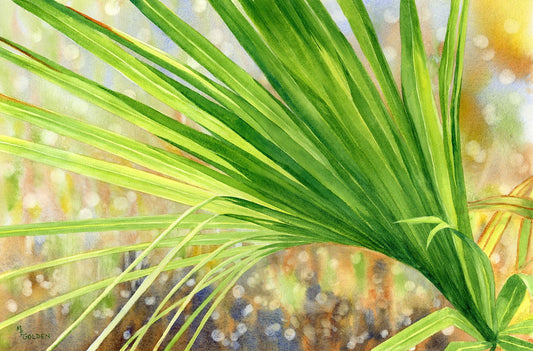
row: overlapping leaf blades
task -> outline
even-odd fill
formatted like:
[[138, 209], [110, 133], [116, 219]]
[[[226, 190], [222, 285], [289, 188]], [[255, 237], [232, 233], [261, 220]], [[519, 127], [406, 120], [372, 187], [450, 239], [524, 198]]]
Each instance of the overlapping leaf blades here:
[[[486, 252], [488, 256], [492, 255], [498, 243], [511, 222], [514, 215], [521, 215], [519, 237], [517, 248], [516, 269], [520, 270], [532, 262], [527, 259], [532, 247], [532, 227], [531, 208], [533, 208], [533, 204], [530, 200], [533, 192], [533, 177], [530, 177], [511, 191], [508, 197], [494, 198], [479, 202], [474, 202], [471, 206], [475, 208], [479, 206], [480, 210], [487, 209], [494, 209], [498, 210], [491, 218], [485, 228], [478, 241], [479, 246]], [[506, 212], [500, 210], [505, 206], [509, 210]]]
[[[83, 142], [165, 175], [161, 176], [9, 137], [0, 137], [0, 150], [84, 174], [105, 181], [194, 206], [216, 195], [218, 200], [205, 205], [205, 209], [235, 219], [233, 228], [246, 229], [245, 235], [230, 231], [224, 237], [253, 244], [231, 250], [232, 255], [203, 256], [188, 262], [202, 265], [205, 259], [226, 258], [233, 268], [201, 282], [199, 289], [222, 279], [222, 283], [209, 298], [215, 304], [245, 269], [266, 255], [292, 245], [314, 242], [330, 242], [362, 246], [384, 253], [418, 269], [449, 299], [459, 312], [448, 310], [430, 319], [427, 325], [441, 326], [455, 321], [482, 341], [474, 345], [454, 345], [455, 349], [494, 346], [502, 321], [496, 310], [511, 310], [496, 305], [494, 279], [488, 258], [472, 240], [461, 165], [458, 111], [468, 2], [453, 0], [439, 77], [442, 126], [431, 87], [415, 4], [412, 0], [401, 1], [402, 73], [401, 96], [395, 84], [362, 0], [338, 0], [378, 81], [377, 87], [320, 0], [217, 0], [209, 1], [266, 76], [281, 101], [159, 1], [131, 0], [134, 5], [216, 79], [211, 79], [148, 45], [51, 0], [14, 0], [131, 79], [147, 92], [201, 125], [209, 133], [202, 133], [181, 124], [146, 105], [97, 84], [9, 40], [0, 40], [13, 49], [0, 48], [0, 56], [139, 126], [201, 160], [203, 164], [1, 95], [1, 112]], [[446, 224], [439, 235], [433, 235], [431, 223], [409, 223], [410, 219], [433, 217]], [[123, 46], [177, 76], [188, 84], [173, 79], [124, 50]], [[111, 220], [100, 223], [73, 223], [71, 228], [113, 227], [120, 221]], [[171, 256], [145, 275], [152, 277], [173, 265]], [[426, 332], [394, 347], [402, 349], [432, 334]], [[5, 233], [24, 233], [40, 226], [5, 228]], [[106, 330], [91, 347], [95, 350], [111, 330]], [[515, 341], [509, 337], [498, 341], [504, 348]], [[3, 326], [11, 324], [28, 313], [4, 321]], [[55, 262], [59, 265], [82, 257], [75, 257]], [[160, 243], [187, 245], [181, 240]], [[123, 281], [132, 273], [122, 274], [117, 281]], [[55, 230], [43, 224], [43, 232]], [[92, 285], [81, 292], [97, 290]], [[240, 263], [232, 258], [248, 257]]]

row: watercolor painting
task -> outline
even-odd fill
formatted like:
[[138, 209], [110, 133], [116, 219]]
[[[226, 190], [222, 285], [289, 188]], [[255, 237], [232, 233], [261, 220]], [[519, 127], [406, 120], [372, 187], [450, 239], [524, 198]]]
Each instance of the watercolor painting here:
[[0, 22], [0, 350], [236, 350], [253, 351], [374, 350], [378, 351], [533, 350], [533, 3], [527, 0], [55, 0], [3, 0]]

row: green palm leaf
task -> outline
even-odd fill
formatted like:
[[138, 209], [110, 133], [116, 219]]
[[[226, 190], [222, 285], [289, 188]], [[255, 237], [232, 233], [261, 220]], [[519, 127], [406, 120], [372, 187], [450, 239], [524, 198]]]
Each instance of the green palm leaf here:
[[[131, 0], [141, 13], [210, 73], [205, 75], [163, 52], [120, 31], [51, 0], [13, 0], [116, 69], [158, 100], [198, 123], [205, 131], [189, 128], [153, 108], [94, 82], [8, 39], [1, 38], [0, 56], [149, 132], [195, 157], [196, 160], [121, 136], [90, 124], [0, 94], [0, 112], [87, 144], [144, 167], [146, 171], [6, 136], [0, 136], [0, 151], [76, 172], [102, 181], [193, 206], [174, 223], [170, 217], [147, 217], [14, 226], [0, 229], [0, 236], [40, 235], [97, 230], [166, 229], [151, 243], [134, 246], [144, 253], [116, 278], [96, 283], [48, 301], [0, 323], [0, 329], [64, 300], [106, 288], [102, 294], [50, 347], [55, 348], [117, 284], [133, 277], [147, 276], [140, 288], [91, 346], [95, 351], [160, 273], [181, 264], [196, 266], [193, 271], [218, 258], [232, 267], [207, 273], [193, 292], [217, 282], [218, 286], [171, 339], [169, 350], [197, 316], [207, 310], [200, 323], [200, 329], [237, 279], [258, 260], [289, 247], [318, 241], [360, 246], [380, 252], [415, 268], [428, 278], [456, 308], [437, 311], [389, 340], [376, 349], [407, 350], [444, 327], [457, 325], [479, 340], [475, 343], [450, 345], [450, 349], [481, 349], [488, 347], [527, 349], [527, 343], [498, 333], [509, 324], [526, 289], [513, 277], [496, 300], [494, 276], [488, 257], [472, 239], [462, 165], [458, 117], [468, 1], [453, 0], [439, 75], [440, 116], [431, 86], [415, 0], [401, 0], [402, 88], [397, 88], [366, 10], [361, 0], [338, 0], [373, 72], [367, 70], [320, 0], [211, 0], [211, 4], [268, 79], [272, 93], [158, 0]], [[472, 202], [469, 209], [482, 210], [498, 208], [532, 219], [532, 206], [529, 199], [508, 196]], [[132, 245], [62, 258], [6, 274], [4, 278], [76, 261], [132, 250]], [[175, 262], [176, 255], [187, 246], [211, 243], [225, 248], [241, 242], [250, 244], [240, 248], [216, 249], [211, 253]], [[154, 322], [176, 309], [180, 315], [194, 293], [166, 309], [162, 303], [147, 324], [135, 336], [136, 346]], [[132, 273], [132, 268], [157, 247], [171, 247], [169, 254], [151, 269]], [[219, 236], [195, 235], [206, 226], [229, 229]], [[193, 229], [184, 237], [166, 238], [177, 225]], [[212, 223], [203, 215], [190, 213], [201, 208], [212, 213]], [[197, 330], [186, 347], [190, 350], [201, 329]]]

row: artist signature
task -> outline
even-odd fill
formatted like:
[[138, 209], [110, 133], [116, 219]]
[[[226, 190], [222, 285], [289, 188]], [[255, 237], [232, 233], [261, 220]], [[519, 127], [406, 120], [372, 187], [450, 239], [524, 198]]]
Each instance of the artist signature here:
[[17, 331], [19, 332], [20, 336], [23, 340], [27, 340], [46, 339], [50, 339], [51, 337], [50, 333], [24, 333], [22, 328], [19, 324], [19, 326], [17, 326]]

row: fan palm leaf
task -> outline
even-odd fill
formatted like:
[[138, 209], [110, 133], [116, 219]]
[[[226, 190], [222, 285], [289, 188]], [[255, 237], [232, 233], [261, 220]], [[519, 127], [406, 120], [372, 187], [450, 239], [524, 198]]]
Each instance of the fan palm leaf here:
[[[192, 316], [200, 315], [207, 308], [201, 326], [241, 274], [263, 257], [291, 246], [319, 242], [361, 246], [384, 254], [417, 269], [434, 284], [454, 306], [419, 322], [377, 349], [408, 349], [436, 331], [454, 323], [478, 339], [477, 344], [456, 344], [450, 349], [501, 347], [511, 350], [516, 338], [499, 334], [505, 330], [527, 288], [528, 276], [512, 277], [496, 301], [494, 274], [487, 256], [472, 239], [462, 166], [458, 117], [468, 1], [452, 0], [445, 44], [439, 72], [439, 105], [434, 97], [414, 0], [400, 1], [402, 57], [401, 88], [397, 88], [362, 0], [338, 0], [371, 68], [367, 70], [320, 0], [212, 0], [211, 4], [267, 78], [272, 91], [262, 85], [158, 0], [131, 0], [137, 9], [209, 73], [202, 73], [167, 54], [120, 31], [51, 0], [13, 0], [16, 4], [31, 12], [122, 73], [155, 98], [199, 124], [203, 131], [186, 126], [149, 106], [96, 83], [8, 39], [1, 38], [0, 56], [45, 78], [76, 95], [140, 127], [189, 154], [195, 159], [142, 143], [64, 115], [0, 94], [0, 112], [90, 145], [147, 169], [142, 170], [7, 136], [0, 136], [0, 150], [110, 183], [193, 206], [175, 221], [162, 217], [98, 220], [1, 228], [1, 236], [26, 235], [32, 231], [48, 234], [115, 228], [167, 228], [154, 242], [142, 246], [143, 254], [116, 278], [95, 283], [44, 303], [0, 323], [0, 328], [69, 298], [107, 287], [89, 308], [50, 347], [58, 345], [118, 283], [146, 275], [143, 285], [90, 347], [95, 351], [160, 272], [185, 264], [202, 266], [213, 259], [226, 259], [227, 271], [208, 273], [195, 291], [218, 281], [219, 285]], [[506, 196], [472, 204], [473, 210], [500, 207], [530, 219], [533, 212], [530, 199]], [[183, 247], [209, 242], [216, 244], [244, 242], [248, 245], [179, 261], [174, 258]], [[132, 272], [133, 267], [157, 247], [171, 247], [171, 252], [152, 269]], [[49, 262], [48, 267], [110, 253], [104, 250]], [[234, 229], [225, 233], [194, 236], [207, 225]], [[184, 237], [165, 238], [176, 227], [192, 229]], [[191, 212], [201, 209], [216, 214], [212, 222]], [[160, 304], [150, 323], [170, 311]], [[175, 305], [181, 312], [192, 295]], [[186, 322], [166, 349], [186, 330]], [[136, 346], [150, 325], [139, 331]], [[132, 249], [124, 246], [110, 251], [123, 252]], [[187, 347], [192, 347], [197, 331]], [[30, 269], [47, 267], [43, 263]]]

